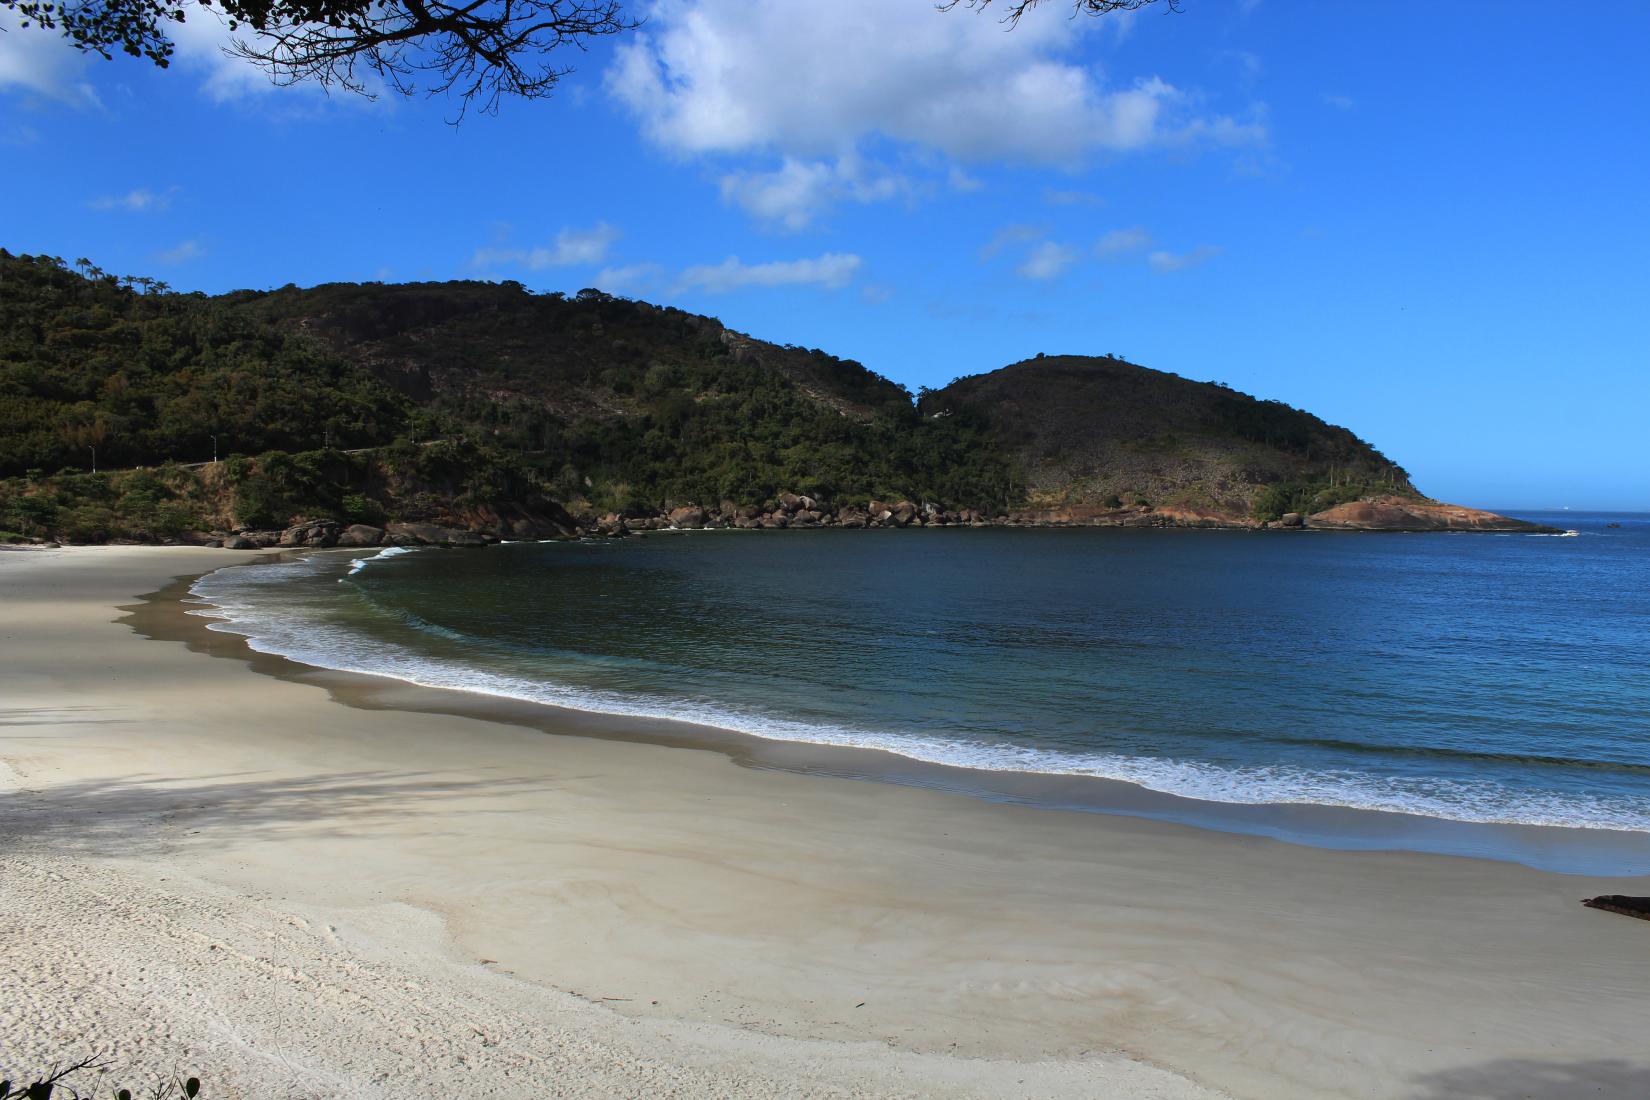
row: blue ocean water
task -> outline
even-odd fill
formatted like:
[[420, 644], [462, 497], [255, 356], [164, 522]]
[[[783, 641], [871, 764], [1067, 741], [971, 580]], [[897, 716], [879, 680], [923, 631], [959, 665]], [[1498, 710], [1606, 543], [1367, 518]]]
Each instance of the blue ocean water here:
[[196, 582], [194, 592], [255, 646], [310, 664], [592, 710], [688, 719], [772, 739], [878, 747], [920, 760], [991, 770], [1109, 777], [1184, 797], [1230, 803], [1307, 804], [1397, 811], [1450, 820], [1650, 831], [1650, 515], [1528, 514], [1574, 535], [1266, 533], [1076, 529], [660, 533], [643, 539], [501, 546], [484, 551], [387, 551], [369, 559], [325, 552], [297, 562], [225, 568]]

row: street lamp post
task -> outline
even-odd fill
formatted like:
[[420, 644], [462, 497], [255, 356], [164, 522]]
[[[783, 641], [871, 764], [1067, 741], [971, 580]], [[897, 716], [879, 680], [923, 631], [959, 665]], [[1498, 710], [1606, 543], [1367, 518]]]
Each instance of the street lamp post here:
[[216, 464], [218, 460], [218, 443], [217, 436], [214, 434], [210, 436], [212, 441], [213, 449], [213, 455], [212, 460], [213, 464]]
[[89, 446], [89, 450], [91, 453], [91, 472], [95, 474], [97, 470], [96, 450], [96, 446]]

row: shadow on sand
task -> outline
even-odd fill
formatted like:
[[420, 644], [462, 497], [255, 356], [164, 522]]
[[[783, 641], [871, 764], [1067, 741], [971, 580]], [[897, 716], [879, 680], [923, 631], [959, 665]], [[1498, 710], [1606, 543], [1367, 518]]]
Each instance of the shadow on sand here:
[[394, 822], [398, 831], [431, 834], [449, 828], [452, 816], [507, 812], [494, 799], [505, 792], [552, 789], [556, 784], [544, 778], [518, 779], [462, 778], [415, 772], [364, 771], [287, 777], [253, 773], [171, 779], [151, 775], [125, 776], [8, 791], [0, 801], [0, 855], [45, 849], [68, 854], [124, 855], [197, 846], [223, 847], [245, 840], [267, 838], [285, 829], [301, 829], [308, 836], [365, 835]]
[[1650, 1100], [1650, 1063], [1623, 1059], [1601, 1059], [1571, 1062], [1546, 1062], [1530, 1059], [1505, 1059], [1427, 1074], [1415, 1079], [1419, 1088], [1409, 1100], [1577, 1100], [1584, 1097], [1610, 1097], [1622, 1100]]

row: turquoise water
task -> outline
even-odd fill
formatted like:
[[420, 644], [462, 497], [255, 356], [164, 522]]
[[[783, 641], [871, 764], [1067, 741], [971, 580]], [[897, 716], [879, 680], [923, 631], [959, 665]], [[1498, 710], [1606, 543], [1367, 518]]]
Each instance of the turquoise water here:
[[661, 533], [644, 539], [504, 546], [477, 552], [424, 550], [358, 558], [327, 552], [299, 562], [222, 569], [194, 588], [258, 648], [312, 664], [592, 710], [689, 719], [772, 739], [878, 747], [920, 760], [990, 770], [1108, 777], [1183, 797], [1226, 803], [1323, 805], [1394, 811], [1460, 822], [1500, 822], [1650, 832], [1650, 517], [1565, 514], [1532, 517], [1577, 531], [1573, 537], [992, 529], [957, 530]]

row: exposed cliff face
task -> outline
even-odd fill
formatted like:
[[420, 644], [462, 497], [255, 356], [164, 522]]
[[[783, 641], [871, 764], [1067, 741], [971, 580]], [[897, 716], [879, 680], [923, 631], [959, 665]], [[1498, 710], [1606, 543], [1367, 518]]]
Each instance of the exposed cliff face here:
[[1262, 491], [1273, 486], [1371, 486], [1397, 495], [1416, 495], [1406, 472], [1351, 432], [1281, 403], [1261, 401], [1218, 384], [1197, 382], [1110, 358], [1055, 356], [1023, 361], [987, 374], [963, 378], [923, 396], [922, 411], [932, 417], [970, 410], [984, 416], [1025, 472], [1030, 502], [1045, 508], [1143, 502], [1187, 510], [1212, 512], [1234, 519], [1251, 517]]

